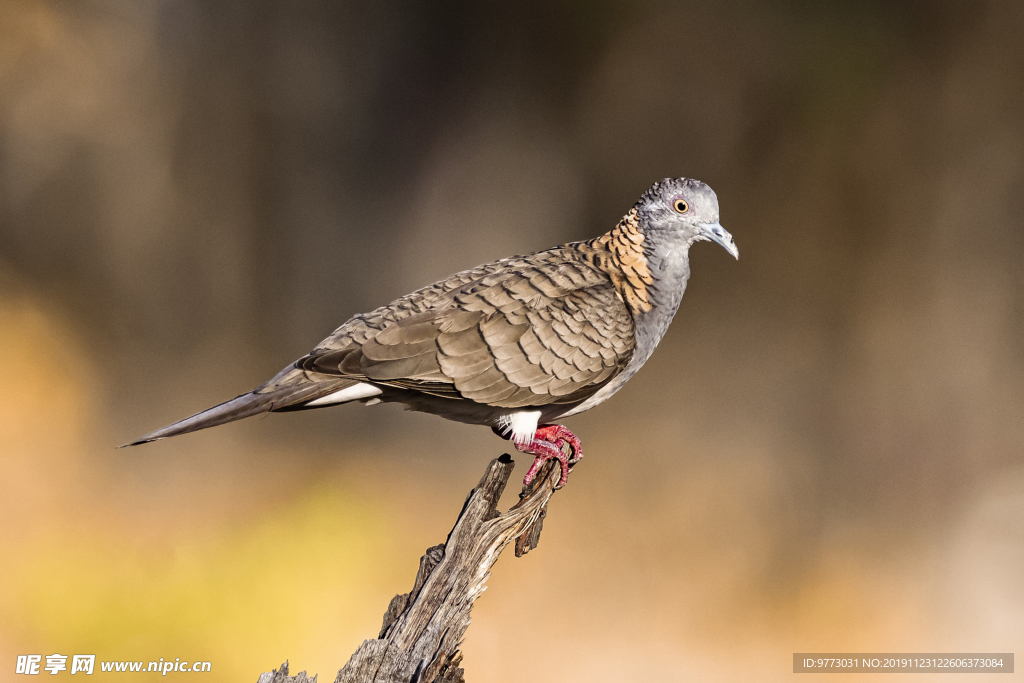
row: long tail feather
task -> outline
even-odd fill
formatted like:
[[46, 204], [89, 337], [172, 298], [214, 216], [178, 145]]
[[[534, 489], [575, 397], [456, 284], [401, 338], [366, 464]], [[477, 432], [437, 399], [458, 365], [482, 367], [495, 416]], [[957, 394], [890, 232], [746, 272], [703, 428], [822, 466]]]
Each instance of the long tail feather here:
[[301, 384], [263, 393], [247, 393], [145, 435], [120, 447], [135, 446], [161, 439], [188, 433], [242, 419], [266, 412], [290, 409], [301, 409], [305, 403], [338, 390], [349, 382], [343, 380], [339, 382], [332, 382]]

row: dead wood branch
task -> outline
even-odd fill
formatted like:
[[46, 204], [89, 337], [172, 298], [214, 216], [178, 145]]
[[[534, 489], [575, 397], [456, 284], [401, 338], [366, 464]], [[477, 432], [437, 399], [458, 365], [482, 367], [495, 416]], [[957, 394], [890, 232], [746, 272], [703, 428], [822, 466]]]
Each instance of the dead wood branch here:
[[[519, 502], [505, 513], [497, 511], [497, 503], [509, 480], [514, 464], [507, 454], [491, 461], [480, 483], [469, 494], [458, 518], [445, 543], [429, 548], [422, 557], [411, 593], [396, 595], [387, 608], [378, 638], [364, 641], [337, 675], [334, 683], [463, 683], [459, 646], [470, 623], [470, 613], [475, 600], [483, 592], [492, 567], [505, 547], [515, 539], [515, 556], [522, 556], [537, 546], [548, 502], [560, 475], [556, 462], [546, 463], [531, 486], [523, 488]], [[304, 672], [289, 678], [286, 661], [281, 670], [262, 674], [258, 683], [315, 683], [316, 677], [306, 678]]]

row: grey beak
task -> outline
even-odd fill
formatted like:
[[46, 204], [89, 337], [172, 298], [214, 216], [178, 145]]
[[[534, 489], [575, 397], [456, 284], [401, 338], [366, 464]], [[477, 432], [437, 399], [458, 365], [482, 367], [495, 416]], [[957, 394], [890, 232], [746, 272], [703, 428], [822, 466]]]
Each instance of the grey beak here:
[[700, 225], [703, 237], [709, 240], [717, 243], [738, 260], [739, 256], [738, 249], [730, 233], [726, 230], [717, 222], [713, 223], [705, 223]]

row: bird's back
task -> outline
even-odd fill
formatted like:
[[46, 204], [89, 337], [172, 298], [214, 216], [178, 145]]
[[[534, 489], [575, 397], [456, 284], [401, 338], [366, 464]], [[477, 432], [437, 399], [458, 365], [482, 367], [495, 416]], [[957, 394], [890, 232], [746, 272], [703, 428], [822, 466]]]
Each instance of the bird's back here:
[[[576, 242], [525, 256], [510, 257], [467, 270], [411, 293], [387, 305], [350, 319], [293, 366], [307, 381], [321, 375], [354, 377], [388, 387], [474, 401], [497, 407], [575, 402], [592, 393], [628, 361], [633, 337], [633, 320], [609, 275], [592, 262]], [[267, 389], [300, 380], [296, 373], [287, 371], [267, 385]]]

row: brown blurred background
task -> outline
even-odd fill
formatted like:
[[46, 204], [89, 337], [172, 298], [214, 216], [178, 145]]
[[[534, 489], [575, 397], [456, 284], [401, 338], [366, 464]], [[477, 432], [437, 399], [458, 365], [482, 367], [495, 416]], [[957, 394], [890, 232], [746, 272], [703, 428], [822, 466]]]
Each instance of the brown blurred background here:
[[172, 0], [138, 2], [3, 0], [0, 11], [0, 680], [11, 678], [16, 654], [95, 653], [99, 659], [207, 659], [214, 667], [204, 680], [247, 681], [285, 660], [329, 680], [363, 638], [375, 635], [389, 597], [410, 588], [418, 556], [444, 536], [488, 459], [506, 450], [488, 431], [385, 407], [356, 406], [252, 420], [128, 451], [113, 446], [251, 388], [311, 347], [344, 319], [457, 270], [607, 231], [654, 179], [684, 174], [710, 183], [743, 256], [737, 264], [713, 244], [694, 248], [690, 287], [671, 332], [648, 365], [613, 401], [569, 423], [586, 442], [588, 457], [554, 501], [539, 552], [499, 562], [464, 645], [468, 681], [788, 681], [793, 651], [1024, 651], [1024, 2], [596, 1], [311, 3]]

